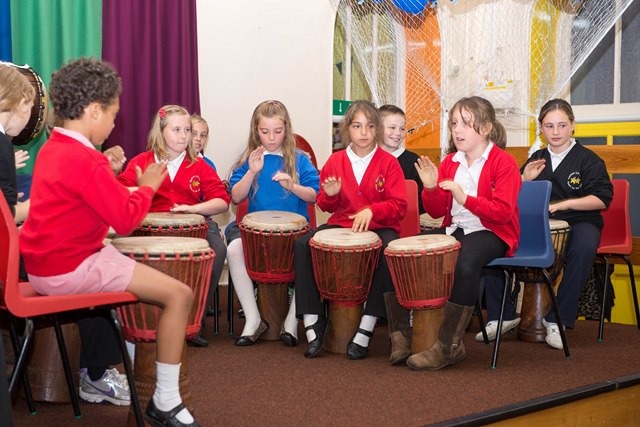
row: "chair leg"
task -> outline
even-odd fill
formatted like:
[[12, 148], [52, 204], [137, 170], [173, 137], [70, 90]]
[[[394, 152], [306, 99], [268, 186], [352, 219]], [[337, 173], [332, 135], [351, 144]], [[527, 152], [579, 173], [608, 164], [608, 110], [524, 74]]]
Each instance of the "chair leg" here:
[[136, 420], [136, 425], [139, 427], [144, 427], [143, 415], [137, 390], [133, 370], [124, 339], [120, 319], [115, 308], [111, 308], [109, 311], [110, 317], [110, 322], [112, 325], [116, 334], [121, 352], [125, 371], [129, 385], [131, 404], [133, 408]]
[[[507, 294], [509, 286], [506, 284], [511, 282], [511, 274], [507, 274], [507, 280], [503, 289], [503, 293], [501, 301], [501, 305], [500, 314], [497, 327], [495, 345], [494, 343], [494, 348], [491, 368], [496, 370], [497, 366], [497, 361], [499, 346], [500, 342], [504, 311], [506, 303]], [[486, 331], [484, 332], [485, 340], [487, 340]]]
[[566, 338], [564, 327], [557, 307], [555, 295], [553, 288], [553, 284], [551, 279], [546, 269], [540, 269], [546, 281], [547, 287], [552, 303], [561, 338], [566, 359], [571, 358]]
[[9, 392], [11, 396], [17, 387], [17, 379], [22, 375], [27, 355], [33, 335], [33, 329], [34, 327], [32, 319], [27, 318], [25, 321], [25, 329], [18, 353], [10, 379], [9, 384]]
[[[215, 310], [214, 321], [214, 334], [217, 335], [219, 334], [219, 323], [218, 316], [220, 312], [220, 295], [219, 291], [220, 285], [218, 284], [214, 292], [214, 306]], [[205, 313], [205, 319], [206, 317], [206, 311]]]
[[629, 273], [631, 289], [634, 302], [634, 306], [636, 319], [636, 323], [639, 330], [640, 328], [640, 311], [639, 307], [638, 298], [634, 274], [633, 265], [627, 255], [621, 255], [627, 265]]
[[600, 309], [600, 314], [598, 336], [598, 342], [602, 342], [603, 340], [604, 319], [605, 315], [605, 310], [607, 294], [607, 282], [609, 275], [609, 264], [607, 256], [599, 256], [603, 261], [605, 267], [604, 270], [604, 275], [601, 279], [601, 283], [603, 284], [602, 303]]
[[480, 330], [482, 333], [484, 344], [489, 344], [490, 342], [487, 335], [485, 326], [486, 326], [483, 316], [482, 311], [479, 300], [476, 304], [475, 310], [480, 326]]
[[[26, 400], [30, 414], [34, 415], [37, 413], [34, 402], [27, 373], [23, 368], [22, 373], [22, 382]], [[10, 329], [10, 335], [13, 349], [15, 357], [14, 358], [14, 368], [17, 364], [17, 357], [20, 353], [21, 346], [19, 340], [16, 325], [15, 326], [16, 319], [12, 316], [9, 323]]]
[[227, 313], [228, 327], [228, 331], [229, 335], [233, 335], [234, 331], [234, 289], [233, 282], [229, 274], [228, 285], [228, 306]]
[[62, 361], [65, 377], [69, 391], [72, 407], [76, 418], [80, 418], [81, 414], [77, 389], [73, 381], [73, 379], [70, 364], [62, 330], [58, 317], [54, 316], [54, 328], [60, 354]]

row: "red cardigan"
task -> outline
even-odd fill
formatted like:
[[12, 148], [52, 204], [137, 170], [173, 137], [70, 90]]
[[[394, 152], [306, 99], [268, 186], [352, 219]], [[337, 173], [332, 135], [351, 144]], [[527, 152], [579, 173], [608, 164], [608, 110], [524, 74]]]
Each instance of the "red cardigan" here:
[[[494, 233], [509, 246], [506, 256], [512, 256], [517, 249], [520, 231], [517, 201], [522, 179], [515, 158], [505, 151], [494, 145], [489, 153], [488, 158], [482, 169], [478, 184], [478, 193], [477, 197], [468, 196], [464, 207], [479, 218], [483, 226]], [[443, 226], [450, 226], [452, 222], [451, 210], [453, 199], [451, 192], [443, 190], [437, 186], [432, 191], [424, 189], [421, 196], [425, 209], [432, 217], [436, 218], [444, 216]], [[460, 163], [452, 161], [454, 153], [447, 156], [441, 163], [438, 169], [438, 182], [449, 180], [453, 181]]]
[[54, 130], [51, 136], [38, 153], [33, 175], [29, 213], [20, 233], [20, 247], [27, 272], [37, 276], [53, 276], [73, 272], [81, 262], [102, 248], [109, 226], [113, 227], [118, 234], [127, 235], [132, 232], [148, 212], [154, 192], [151, 187], [141, 187], [133, 193], [117, 181], [106, 157], [97, 150], [86, 146], [75, 139]]
[[320, 179], [321, 184], [327, 177], [333, 176], [341, 179], [341, 190], [336, 196], [328, 196], [321, 187], [316, 200], [317, 205], [321, 210], [333, 213], [326, 223], [347, 228], [352, 228], [353, 220], [347, 217], [369, 207], [374, 214], [368, 229], [391, 228], [400, 233], [400, 222], [405, 216], [407, 209], [407, 198], [403, 172], [396, 158], [377, 146], [376, 150], [359, 185], [356, 181], [350, 161], [345, 150], [333, 153], [322, 168]]

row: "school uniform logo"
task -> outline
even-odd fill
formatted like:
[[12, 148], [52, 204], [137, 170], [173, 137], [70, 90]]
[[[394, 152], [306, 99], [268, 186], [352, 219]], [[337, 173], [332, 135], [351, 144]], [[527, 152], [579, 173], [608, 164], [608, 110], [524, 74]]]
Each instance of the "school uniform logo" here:
[[567, 183], [567, 184], [571, 189], [576, 190], [582, 187], [582, 182], [581, 177], [579, 172], [573, 172], [568, 176]]
[[378, 192], [384, 192], [385, 178], [383, 175], [380, 175], [376, 178], [375, 183], [375, 187]]
[[199, 176], [197, 175], [193, 175], [195, 176], [192, 176], [189, 182], [189, 186], [192, 192], [196, 193], [200, 192], [201, 185], [201, 181]]

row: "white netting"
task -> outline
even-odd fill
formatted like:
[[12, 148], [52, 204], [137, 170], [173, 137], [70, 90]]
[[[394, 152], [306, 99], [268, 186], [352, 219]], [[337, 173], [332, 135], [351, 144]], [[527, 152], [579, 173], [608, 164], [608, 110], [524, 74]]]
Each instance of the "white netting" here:
[[547, 100], [560, 96], [562, 89], [611, 27], [633, 0], [439, 0], [341, 0], [338, 9], [338, 15], [351, 41], [352, 51], [362, 69], [376, 104], [391, 103], [403, 107], [407, 115], [407, 128], [415, 130], [431, 123], [438, 123], [446, 118], [446, 109], [463, 96], [477, 95], [488, 98], [500, 114], [535, 118], [540, 108]]

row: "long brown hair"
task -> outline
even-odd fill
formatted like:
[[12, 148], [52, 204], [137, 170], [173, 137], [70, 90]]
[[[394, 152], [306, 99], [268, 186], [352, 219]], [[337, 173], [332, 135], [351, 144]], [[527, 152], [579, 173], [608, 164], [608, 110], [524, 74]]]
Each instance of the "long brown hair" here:
[[[457, 151], [453, 139], [452, 130], [452, 117], [454, 111], [466, 111], [471, 113], [473, 119], [472, 128], [480, 135], [482, 126], [490, 126], [491, 128], [487, 139], [503, 150], [506, 146], [507, 142], [506, 128], [497, 120], [494, 108], [489, 101], [481, 97], [475, 96], [460, 98], [449, 111], [448, 127], [450, 135], [447, 154], [452, 153]], [[464, 124], [471, 125], [466, 120]]]

